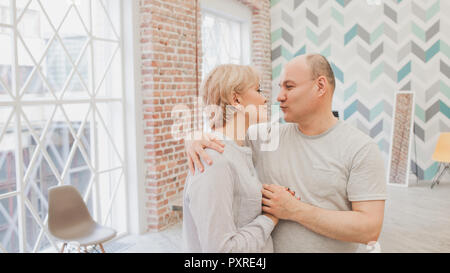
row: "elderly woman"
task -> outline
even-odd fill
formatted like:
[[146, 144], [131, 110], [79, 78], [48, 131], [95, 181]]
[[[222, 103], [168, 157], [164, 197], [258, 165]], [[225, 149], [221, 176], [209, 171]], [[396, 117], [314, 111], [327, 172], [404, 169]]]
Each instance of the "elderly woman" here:
[[252, 153], [250, 148], [244, 146], [244, 137], [249, 126], [258, 122], [266, 122], [267, 118], [266, 98], [262, 95], [259, 86], [259, 74], [250, 66], [228, 64], [216, 67], [206, 78], [201, 89], [204, 103], [216, 110], [211, 119], [210, 127], [215, 135], [222, 139], [225, 145], [223, 153], [219, 153], [211, 149], [205, 150], [214, 163], [210, 165], [204, 164], [207, 168], [202, 172], [190, 173], [187, 178], [184, 191], [183, 224], [183, 251], [188, 252], [273, 252], [273, 243], [270, 235], [278, 220], [275, 216], [262, 214], [262, 201], [261, 190], [262, 186], [258, 178], [252, 162]]

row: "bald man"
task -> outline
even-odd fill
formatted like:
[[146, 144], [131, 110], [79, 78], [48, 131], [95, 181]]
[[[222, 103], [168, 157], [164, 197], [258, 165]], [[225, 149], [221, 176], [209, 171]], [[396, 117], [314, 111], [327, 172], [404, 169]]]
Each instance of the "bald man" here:
[[[385, 203], [387, 197], [384, 164], [377, 144], [369, 137], [347, 123], [336, 119], [332, 113], [332, 100], [335, 87], [335, 77], [328, 61], [322, 55], [312, 54], [297, 57], [286, 64], [281, 77], [280, 92], [277, 98], [287, 124], [280, 125], [279, 146], [275, 151], [261, 151], [261, 140], [271, 135], [255, 140], [246, 139], [246, 144], [252, 148], [254, 165], [263, 184], [263, 203], [262, 210], [280, 219], [272, 234], [275, 252], [355, 252], [360, 244], [368, 244], [377, 241], [382, 228]], [[199, 156], [206, 162], [211, 161], [200, 149], [208, 146], [217, 150], [217, 142], [202, 140], [187, 143], [191, 172], [194, 166], [203, 169]], [[261, 128], [254, 127], [248, 130], [257, 130]]]

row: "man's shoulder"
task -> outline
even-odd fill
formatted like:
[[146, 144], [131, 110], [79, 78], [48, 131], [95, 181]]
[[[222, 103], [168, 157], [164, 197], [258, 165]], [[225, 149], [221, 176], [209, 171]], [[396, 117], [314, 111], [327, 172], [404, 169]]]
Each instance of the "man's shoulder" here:
[[371, 137], [360, 130], [348, 122], [344, 121], [340, 121], [340, 125], [336, 133], [336, 140], [340, 143], [343, 148], [352, 150], [357, 151], [368, 145], [376, 145], [375, 141]]
[[349, 139], [349, 141], [353, 141], [358, 140], [361, 142], [373, 142], [373, 139], [368, 135], [353, 125], [346, 121], [341, 121], [341, 131], [345, 137]]

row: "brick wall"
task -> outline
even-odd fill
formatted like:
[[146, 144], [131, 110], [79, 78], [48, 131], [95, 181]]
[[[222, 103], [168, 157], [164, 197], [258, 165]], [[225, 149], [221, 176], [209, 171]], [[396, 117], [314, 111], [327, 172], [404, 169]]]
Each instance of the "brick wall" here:
[[[188, 170], [183, 143], [172, 138], [171, 129], [173, 122], [170, 115], [174, 105], [182, 103], [193, 109], [197, 100], [197, 89], [200, 84], [197, 80], [196, 73], [196, 66], [198, 71], [198, 81], [201, 81], [201, 22], [200, 5], [194, 0], [140, 0], [140, 9], [141, 23], [140, 27], [142, 63], [142, 82], [144, 133], [144, 153], [146, 173], [145, 186], [145, 210], [147, 231], [160, 230], [180, 220], [182, 216], [176, 212], [172, 212], [170, 206], [171, 201], [181, 196]], [[239, 0], [252, 9], [253, 17], [253, 32], [252, 36], [253, 48], [253, 64], [260, 69], [263, 75], [263, 84], [266, 94], [270, 95], [271, 79], [270, 4], [268, 0], [261, 0], [255, 1]], [[197, 5], [198, 61], [198, 68], [196, 64], [196, 9]]]

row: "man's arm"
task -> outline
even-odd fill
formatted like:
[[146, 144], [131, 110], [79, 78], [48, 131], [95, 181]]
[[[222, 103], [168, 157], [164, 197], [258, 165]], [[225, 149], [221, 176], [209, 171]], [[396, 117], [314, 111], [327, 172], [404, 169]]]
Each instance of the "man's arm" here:
[[[205, 133], [201, 131], [196, 131], [189, 135], [185, 139], [185, 150], [187, 155], [189, 168], [192, 174], [194, 174], [196, 169], [203, 173], [204, 167], [201, 160], [212, 166], [213, 162], [205, 151], [206, 148], [210, 148], [215, 150], [220, 153], [223, 153], [225, 147], [224, 143], [213, 134]], [[254, 146], [259, 142], [258, 134], [264, 133], [263, 131], [258, 132], [258, 126], [253, 125], [249, 127], [248, 131], [245, 138], [244, 144], [249, 147], [253, 150], [258, 148]]]
[[352, 202], [352, 211], [334, 211], [316, 207], [298, 200], [286, 191], [284, 187], [276, 185], [264, 185], [263, 194], [263, 211], [273, 215], [277, 218], [294, 221], [317, 233], [337, 240], [367, 244], [373, 241], [377, 241], [382, 228], [384, 213], [385, 200]]

